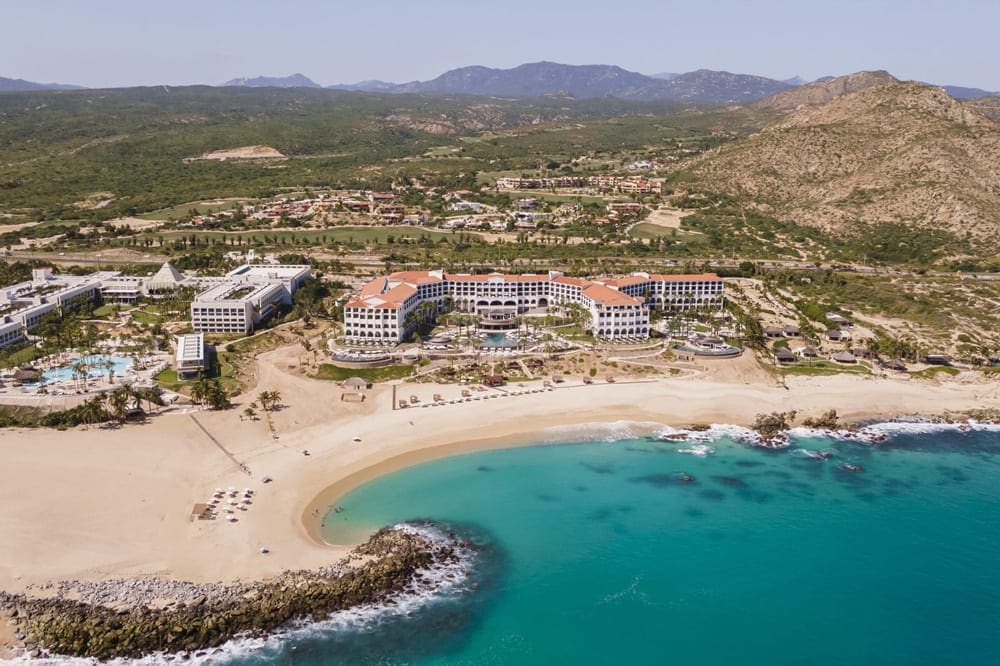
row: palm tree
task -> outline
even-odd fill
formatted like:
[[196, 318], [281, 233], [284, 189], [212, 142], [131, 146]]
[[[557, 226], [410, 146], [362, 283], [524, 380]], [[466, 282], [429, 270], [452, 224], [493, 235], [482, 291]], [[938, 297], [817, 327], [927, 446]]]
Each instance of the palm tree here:
[[105, 359], [101, 364], [104, 368], [108, 376], [108, 382], [110, 385], [113, 381], [114, 372], [114, 363], [109, 359]]
[[113, 418], [120, 423], [124, 423], [127, 415], [129, 402], [132, 396], [129, 388], [124, 385], [113, 391], [105, 394], [106, 406], [108, 411]]
[[106, 413], [102, 403], [102, 398], [99, 396], [94, 396], [82, 403], [80, 415], [86, 427], [88, 427], [92, 424], [104, 420]]
[[207, 399], [210, 393], [211, 389], [208, 378], [204, 377], [200, 377], [192, 386], [190, 392], [190, 397], [192, 401], [201, 404]]
[[253, 420], [256, 415], [254, 408], [248, 406], [248, 407], [244, 409], [241, 418], [245, 417], [249, 420]]
[[82, 390], [84, 379], [87, 374], [86, 365], [81, 359], [72, 364], [72, 372], [74, 380], [75, 381], [77, 390]]

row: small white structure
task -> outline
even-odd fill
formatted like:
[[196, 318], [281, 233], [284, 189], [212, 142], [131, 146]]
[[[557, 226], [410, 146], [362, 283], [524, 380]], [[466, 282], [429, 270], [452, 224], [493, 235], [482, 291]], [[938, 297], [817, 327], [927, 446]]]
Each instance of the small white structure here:
[[175, 367], [179, 379], [191, 379], [207, 368], [206, 351], [203, 333], [196, 333], [177, 336], [176, 341]]

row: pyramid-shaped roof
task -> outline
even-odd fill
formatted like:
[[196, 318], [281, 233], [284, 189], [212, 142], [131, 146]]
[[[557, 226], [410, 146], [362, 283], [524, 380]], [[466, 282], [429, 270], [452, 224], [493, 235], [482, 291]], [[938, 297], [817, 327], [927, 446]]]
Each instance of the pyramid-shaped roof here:
[[184, 276], [177, 271], [169, 262], [165, 262], [161, 267], [147, 282], [147, 288], [155, 290], [160, 289], [171, 289], [175, 288], [185, 280]]

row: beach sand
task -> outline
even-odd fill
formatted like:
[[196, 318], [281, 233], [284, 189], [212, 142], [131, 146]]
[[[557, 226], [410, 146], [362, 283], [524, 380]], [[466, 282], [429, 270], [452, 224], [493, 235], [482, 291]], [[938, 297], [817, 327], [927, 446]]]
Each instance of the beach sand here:
[[[294, 374], [296, 352], [287, 348], [260, 356], [257, 375], [258, 390], [279, 390], [287, 407], [271, 414], [278, 438], [273, 438], [266, 421], [241, 421], [242, 404], [227, 412], [191, 412], [176, 408], [154, 416], [145, 424], [113, 429], [92, 428], [69, 431], [0, 429], [0, 455], [4, 472], [0, 495], [0, 588], [14, 593], [52, 580], [156, 576], [203, 582], [261, 578], [289, 569], [317, 567], [340, 559], [350, 544], [331, 546], [318, 540], [318, 518], [344, 493], [372, 478], [428, 459], [485, 448], [575, 439], [582, 429], [619, 421], [683, 426], [699, 423], [750, 424], [757, 413], [795, 409], [802, 415], [817, 415], [833, 407], [844, 419], [855, 420], [1000, 407], [997, 383], [934, 383], [845, 376], [789, 378], [785, 388], [764, 373], [719, 372], [692, 377], [609, 383], [599, 377], [592, 386], [572, 377], [553, 390], [439, 406], [392, 410], [393, 387], [384, 385], [367, 392], [365, 403], [340, 402], [341, 387]], [[190, 520], [192, 506], [209, 498], [215, 488], [255, 489], [253, 504], [236, 522]], [[398, 388], [396, 400], [418, 395], [420, 406], [440, 392], [446, 400], [460, 397], [462, 386], [408, 383]], [[540, 381], [472, 395], [541, 389]], [[236, 463], [246, 464], [250, 477]]]

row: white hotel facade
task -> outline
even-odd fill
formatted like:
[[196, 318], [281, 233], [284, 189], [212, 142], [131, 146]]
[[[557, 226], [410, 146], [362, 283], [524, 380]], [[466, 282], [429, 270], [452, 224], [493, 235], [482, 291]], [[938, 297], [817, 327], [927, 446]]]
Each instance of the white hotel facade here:
[[437, 270], [398, 272], [371, 280], [344, 308], [344, 339], [349, 342], [369, 342], [396, 343], [402, 341], [414, 326], [410, 315], [426, 302], [434, 303], [436, 313], [449, 298], [456, 309], [481, 314], [496, 312], [523, 313], [533, 309], [569, 303], [580, 304], [589, 312], [593, 334], [600, 339], [648, 338], [649, 334], [649, 307], [680, 310], [698, 307], [723, 307], [723, 282], [716, 274], [686, 275], [665, 275], [637, 273], [618, 278], [599, 278], [587, 279], [568, 277], [558, 272], [516, 275], [495, 273], [482, 275], [453, 274]]
[[257, 325], [271, 317], [281, 305], [291, 305], [294, 292], [311, 273], [309, 265], [242, 265], [222, 278], [201, 278], [202, 283], [215, 282], [207, 289], [196, 295], [191, 305], [192, 328], [196, 332], [209, 332], [249, 334]]
[[51, 268], [33, 268], [31, 280], [0, 288], [0, 348], [27, 340], [29, 334], [48, 313], [73, 307], [82, 302], [103, 302], [134, 303], [142, 296], [168, 292], [184, 287], [200, 288], [191, 305], [192, 326], [196, 333], [212, 332], [248, 334], [258, 325], [274, 314], [281, 305], [291, 304], [294, 292], [311, 273], [309, 265], [242, 265], [223, 276], [213, 277], [181, 275], [168, 262], [154, 275], [147, 277], [126, 276], [114, 271], [103, 271], [81, 276], [71, 275], [54, 275]]

